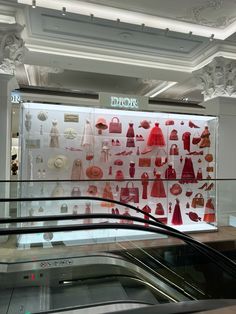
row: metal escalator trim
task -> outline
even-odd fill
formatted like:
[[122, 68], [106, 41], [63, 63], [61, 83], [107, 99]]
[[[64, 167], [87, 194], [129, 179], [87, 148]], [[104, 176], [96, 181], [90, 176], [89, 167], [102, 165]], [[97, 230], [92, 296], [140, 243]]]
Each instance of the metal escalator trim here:
[[[192, 295], [188, 292], [182, 287], [176, 283], [174, 283], [159, 273], [154, 270], [146, 264], [143, 262], [132, 256], [132, 258], [137, 260], [139, 264], [141, 264], [144, 268], [149, 270], [151, 273], [155, 274], [156, 277], [160, 278], [166, 282], [172, 287], [174, 287], [174, 289], [176, 289], [181, 292], [190, 299], [193, 300], [197, 300], [197, 297]], [[194, 290], [198, 292], [199, 292], [194, 286], [193, 289]], [[204, 294], [201, 294], [201, 296], [204, 296]]]
[[[130, 241], [137, 249], [141, 250], [143, 254], [147, 255], [149, 258], [153, 260], [163, 268], [167, 270], [169, 273], [173, 274], [176, 278], [181, 280], [184, 284], [185, 285], [189, 286], [192, 289], [198, 292], [200, 295], [205, 296], [205, 293], [199, 288], [186, 281], [185, 278], [178, 274], [160, 261], [144, 250], [131, 241]], [[129, 252], [127, 252], [127, 254], [137, 261], [143, 265], [144, 265], [154, 272], [154, 273], [160, 275], [158, 276], [163, 276], [161, 275], [146, 264], [143, 263], [140, 259], [133, 255]], [[120, 242], [119, 244], [124, 250], [125, 248], [125, 246], [124, 248]]]
[[[156, 227], [149, 227], [138, 225], [132, 225], [108, 223], [98, 223], [79, 225], [54, 226], [48, 227], [47, 226], [41, 227], [26, 227], [16, 228], [0, 229], [0, 235], [19, 234], [41, 233], [46, 232], [52, 232], [75, 231], [82, 230], [105, 229], [125, 229], [140, 230], [148, 232], [163, 234], [169, 236], [175, 237], [182, 240], [187, 243], [193, 246], [206, 255], [215, 263], [223, 269], [228, 271], [232, 276], [236, 277], [236, 264], [232, 261], [216, 250], [203, 244], [183, 233], [179, 232], [173, 228], [169, 229], [163, 229], [163, 226], [160, 226], [160, 223], [149, 221], [149, 224]], [[109, 218], [120, 219], [124, 217], [122, 215], [104, 214], [91, 214], [89, 215], [77, 215], [74, 219], [78, 219], [82, 217], [92, 218], [97, 217], [107, 217]], [[148, 221], [138, 217], [126, 217], [127, 220], [130, 220], [144, 223]]]
[[[36, 312], [33, 314], [42, 314], [65, 313], [69, 311], [73, 311], [85, 309], [95, 308], [101, 306], [106, 306], [118, 304], [126, 304], [143, 305], [138, 307], [147, 307], [152, 306], [154, 305], [147, 302], [134, 300], [117, 300], [115, 301], [99, 302], [88, 305], [77, 306], [75, 307], [67, 307], [59, 309], [55, 309], [49, 310], [45, 312]], [[92, 312], [95, 313], [97, 312]]]
[[[142, 284], [143, 285], [150, 288], [155, 291], [155, 293], [161, 294], [161, 295], [170, 300], [173, 302], [177, 302], [176, 299], [173, 298], [159, 289], [154, 285], [137, 277], [130, 276], [117, 274], [114, 276], [115, 275], [110, 275], [106, 276], [96, 277], [96, 279], [113, 279], [111, 278], [118, 279], [130, 279], [133, 281], [135, 281]], [[75, 280], [71, 279], [73, 280], [66, 280], [66, 284], [75, 283], [82, 280], [79, 279]], [[91, 279], [85, 279], [81, 281], [86, 281]]]
[[[152, 274], [143, 269], [139, 266], [123, 259], [111, 257], [103, 257], [105, 256], [100, 257], [96, 256], [97, 257], [88, 256], [90, 257], [76, 258], [76, 262], [71, 266], [86, 266], [91, 268], [92, 265], [96, 266], [100, 265], [102, 266], [111, 265], [115, 268], [120, 267], [124, 270], [128, 270], [128, 272], [137, 278], [141, 278], [155, 286], [159, 287], [165, 293], [171, 298], [177, 301], [182, 300], [188, 300], [193, 298], [187, 297], [185, 293], [179, 291], [180, 289], [173, 288], [173, 285], [169, 284], [166, 280], [158, 278]], [[32, 264], [26, 263], [26, 265], [22, 265], [21, 269], [22, 271], [38, 269], [40, 267], [36, 267], [36, 265], [39, 266], [39, 262], [32, 262]], [[17, 264], [18, 267], [14, 269], [12, 266], [11, 272], [15, 272], [19, 271], [19, 265]], [[40, 268], [43, 269], [45, 268]]]

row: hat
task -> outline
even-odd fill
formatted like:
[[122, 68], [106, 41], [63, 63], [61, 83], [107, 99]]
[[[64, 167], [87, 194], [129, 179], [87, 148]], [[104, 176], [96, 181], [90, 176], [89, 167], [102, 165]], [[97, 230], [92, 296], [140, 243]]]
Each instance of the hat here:
[[93, 179], [101, 179], [103, 176], [103, 172], [101, 168], [97, 166], [91, 166], [86, 169], [86, 174], [88, 178]]
[[96, 128], [103, 130], [107, 129], [108, 127], [108, 126], [105, 119], [101, 117], [99, 118], [98, 119], [95, 126], [96, 126]]
[[46, 121], [48, 117], [47, 113], [42, 111], [40, 111], [37, 116], [37, 118], [41, 121]]
[[121, 159], [117, 159], [114, 161], [114, 165], [120, 166], [123, 165], [123, 161]]
[[52, 169], [56, 169], [59, 170], [65, 168], [68, 164], [68, 158], [64, 155], [58, 155], [49, 159], [48, 160], [48, 168]]
[[64, 137], [67, 139], [75, 139], [77, 135], [76, 129], [75, 131], [73, 128], [68, 128], [66, 129], [65, 129], [64, 133]]

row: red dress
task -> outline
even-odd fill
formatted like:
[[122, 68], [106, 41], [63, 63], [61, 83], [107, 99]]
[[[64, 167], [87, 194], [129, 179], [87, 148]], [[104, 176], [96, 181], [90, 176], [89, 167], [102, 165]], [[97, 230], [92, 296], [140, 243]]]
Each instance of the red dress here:
[[[143, 212], [150, 214], [151, 212], [151, 208], [147, 205], [145, 205], [142, 209]], [[144, 219], [149, 220], [149, 216], [145, 214], [144, 215]], [[146, 227], [149, 226], [148, 222], [146, 222], [145, 225]]]
[[126, 135], [126, 137], [130, 138], [134, 138], [135, 136], [134, 132], [133, 123], [129, 123], [129, 125]]
[[198, 181], [196, 180], [193, 166], [192, 159], [187, 157], [185, 159], [184, 166], [182, 171], [181, 180], [179, 182], [183, 184], [186, 183], [197, 183]]
[[183, 132], [182, 138], [183, 142], [184, 150], [188, 150], [186, 151], [190, 152], [190, 139], [191, 133], [189, 132], [185, 132], [184, 134]]
[[200, 149], [201, 148], [210, 147], [211, 143], [210, 142], [210, 133], [208, 129], [208, 127], [207, 125], [201, 135], [201, 140], [199, 144]]
[[159, 127], [159, 123], [155, 123], [155, 125], [151, 130], [148, 138], [147, 145], [150, 146], [164, 146], [166, 145], [165, 141], [161, 128]]
[[153, 183], [151, 191], [151, 197], [155, 197], [164, 198], [166, 197], [166, 194], [163, 182], [164, 181], [160, 180], [161, 174], [157, 173], [156, 176], [156, 177]]
[[179, 201], [180, 200], [176, 199], [176, 203], [175, 205], [173, 214], [171, 222], [174, 225], [181, 225], [183, 224], [181, 212], [180, 208]]

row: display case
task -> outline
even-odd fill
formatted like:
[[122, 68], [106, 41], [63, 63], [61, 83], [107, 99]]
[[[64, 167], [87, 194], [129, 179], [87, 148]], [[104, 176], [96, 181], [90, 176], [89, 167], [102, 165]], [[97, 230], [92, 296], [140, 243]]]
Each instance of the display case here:
[[[182, 231], [213, 231], [217, 229], [217, 209], [216, 188], [214, 182], [216, 175], [216, 147], [218, 118], [210, 116], [189, 115], [93, 108], [31, 103], [23, 103], [21, 110], [21, 128], [20, 135], [21, 155], [20, 176], [22, 180], [38, 180], [42, 183], [23, 184], [21, 188], [21, 196], [37, 197], [82, 196], [98, 196], [112, 200], [112, 202], [98, 202], [91, 204], [84, 202], [84, 206], [78, 206], [76, 200], [71, 199], [66, 203], [62, 201], [54, 202], [39, 203], [24, 204], [18, 208], [19, 216], [93, 212], [105, 212], [115, 213], [119, 211], [119, 206], [114, 207], [113, 200], [118, 200], [125, 204], [129, 203], [158, 218], [163, 222]], [[124, 215], [130, 214], [140, 216], [137, 212], [130, 212], [128, 208]]]

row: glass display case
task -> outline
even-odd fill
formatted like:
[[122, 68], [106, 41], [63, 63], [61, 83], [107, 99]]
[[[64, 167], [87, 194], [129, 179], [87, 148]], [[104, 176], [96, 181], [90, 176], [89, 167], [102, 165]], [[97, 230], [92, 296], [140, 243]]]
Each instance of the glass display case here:
[[[21, 110], [21, 123], [20, 140], [21, 152], [20, 179], [32, 181], [21, 185], [21, 197], [55, 197], [72, 196], [66, 202], [59, 200], [52, 205], [50, 201], [45, 203], [41, 202], [21, 203], [18, 209], [18, 216], [43, 215], [48, 215], [64, 213], [73, 214], [93, 212], [119, 213], [119, 205], [114, 206], [113, 200], [126, 204], [130, 204], [156, 217], [164, 223], [183, 231], [213, 231], [217, 229], [217, 204], [215, 179], [216, 175], [216, 147], [218, 118], [210, 116], [200, 116], [106, 109], [30, 103], [23, 103]], [[81, 196], [94, 196], [102, 197], [111, 201], [102, 201], [92, 205], [88, 201], [80, 206], [75, 198]], [[146, 218], [143, 213], [132, 212], [128, 208], [122, 214]], [[142, 234], [133, 235], [142, 239]], [[32, 180], [38, 180], [37, 184]]]

